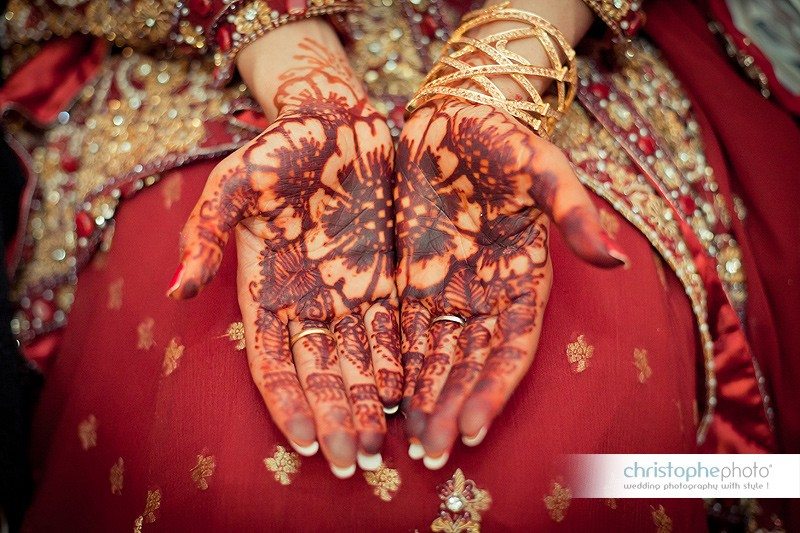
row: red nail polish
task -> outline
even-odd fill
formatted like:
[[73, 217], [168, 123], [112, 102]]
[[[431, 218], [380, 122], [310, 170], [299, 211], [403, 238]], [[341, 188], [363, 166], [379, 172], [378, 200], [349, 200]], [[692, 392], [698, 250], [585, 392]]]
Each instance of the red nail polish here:
[[184, 269], [184, 265], [182, 262], [178, 267], [173, 276], [171, 281], [170, 286], [167, 292], [167, 296], [169, 296], [180, 286]]
[[602, 232], [601, 236], [604, 242], [608, 255], [621, 263], [625, 268], [629, 268], [630, 264], [630, 259], [622, 250], [616, 242], [606, 233]]

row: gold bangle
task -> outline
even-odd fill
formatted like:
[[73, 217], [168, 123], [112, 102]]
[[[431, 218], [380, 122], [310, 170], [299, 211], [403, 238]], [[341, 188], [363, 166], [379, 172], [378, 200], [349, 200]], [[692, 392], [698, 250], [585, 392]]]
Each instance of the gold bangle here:
[[638, 0], [584, 0], [584, 2], [611, 30], [615, 36], [616, 40], [626, 42], [637, 33], [645, 21], [645, 15], [641, 8], [642, 1]]
[[[501, 109], [525, 123], [541, 136], [547, 137], [557, 121], [566, 112], [574, 98], [576, 78], [575, 52], [557, 28], [536, 14], [508, 7], [509, 2], [467, 13], [445, 46], [439, 59], [407, 106], [409, 112], [434, 99], [450, 96], [476, 103], [490, 105]], [[508, 42], [536, 37], [545, 51], [551, 66], [537, 66], [530, 63], [526, 58], [507, 49]], [[531, 97], [529, 101], [509, 100], [488, 76], [509, 76]], [[525, 27], [503, 31], [480, 39], [469, 38], [466, 33], [480, 26], [497, 21], [510, 21], [522, 23]], [[555, 80], [555, 102], [545, 101], [530, 81], [530, 76]], [[463, 60], [477, 54], [484, 63], [475, 65]], [[466, 81], [472, 82], [475, 88], [465, 88], [458, 85]], [[562, 64], [561, 53], [567, 60]]]
[[320, 327], [306, 329], [297, 333], [290, 338], [290, 349], [300, 340], [305, 337], [310, 335], [321, 334], [327, 336], [335, 341], [336, 339], [334, 334], [329, 329]]

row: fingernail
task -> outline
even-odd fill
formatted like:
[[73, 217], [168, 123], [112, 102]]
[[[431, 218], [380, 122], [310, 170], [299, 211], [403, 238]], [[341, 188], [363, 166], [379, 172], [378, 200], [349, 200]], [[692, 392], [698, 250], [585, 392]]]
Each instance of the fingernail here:
[[319, 444], [316, 440], [309, 445], [305, 446], [302, 446], [290, 440], [289, 441], [290, 444], [295, 451], [302, 456], [307, 457], [313, 456], [319, 449]]
[[479, 445], [484, 439], [486, 435], [488, 430], [487, 426], [482, 426], [478, 432], [473, 436], [463, 435], [461, 440], [463, 444], [470, 447], [474, 447]]
[[399, 404], [389, 407], [384, 406], [383, 409], [386, 414], [391, 414], [389, 415], [396, 413], [399, 409]]
[[630, 265], [630, 259], [622, 250], [619, 245], [604, 232], [601, 235], [605, 245], [607, 254], [615, 259], [627, 269]]
[[382, 462], [382, 457], [380, 453], [373, 454], [371, 455], [363, 453], [360, 450], [357, 454], [357, 462], [359, 467], [363, 470], [368, 471], [372, 471], [377, 470], [380, 466]]
[[184, 270], [184, 265], [182, 262], [178, 267], [173, 276], [171, 281], [170, 286], [166, 294], [167, 294], [168, 298], [175, 290], [177, 290], [181, 283]]
[[330, 467], [332, 472], [337, 478], [342, 479], [346, 479], [352, 477], [356, 470], [356, 464], [351, 464], [350, 466], [342, 468], [331, 464]]
[[437, 458], [433, 458], [429, 456], [425, 455], [423, 459], [423, 464], [430, 470], [436, 470], [440, 469], [445, 465], [449, 458], [449, 453], [446, 452]]
[[425, 452], [423, 447], [420, 443], [416, 442], [412, 442], [409, 446], [408, 450], [408, 454], [411, 459], [415, 460], [419, 460], [425, 456]]

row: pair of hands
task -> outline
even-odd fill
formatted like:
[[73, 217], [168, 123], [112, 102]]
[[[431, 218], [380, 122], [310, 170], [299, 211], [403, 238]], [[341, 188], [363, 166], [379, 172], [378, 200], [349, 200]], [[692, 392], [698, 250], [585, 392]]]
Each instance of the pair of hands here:
[[[299, 453], [312, 456], [320, 447], [337, 477], [350, 477], [357, 466], [371, 471], [379, 467], [387, 414], [404, 408], [411, 454], [433, 469], [443, 466], [458, 435], [467, 445], [477, 445], [533, 361], [553, 274], [548, 252], [549, 220], [555, 221], [576, 254], [601, 267], [616, 267], [626, 259], [601, 229], [595, 209], [562, 153], [511, 117], [492, 108], [451, 99], [439, 99], [415, 111], [404, 126], [396, 154], [386, 121], [371, 105], [347, 63], [309, 45], [302, 66], [285, 73], [275, 101], [279, 117], [260, 135], [216, 166], [182, 234], [182, 262], [169, 296], [189, 299], [214, 277], [231, 231], [236, 236], [238, 260], [238, 292], [251, 374], [275, 423]], [[309, 334], [290, 346], [291, 336], [310, 328], [327, 328], [333, 335]], [[443, 314], [463, 317], [465, 325], [433, 319]]]

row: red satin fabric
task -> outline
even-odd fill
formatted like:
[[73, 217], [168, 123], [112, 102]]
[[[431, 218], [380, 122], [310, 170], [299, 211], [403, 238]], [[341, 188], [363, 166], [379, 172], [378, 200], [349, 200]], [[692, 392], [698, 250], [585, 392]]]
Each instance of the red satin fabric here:
[[10, 109], [19, 111], [36, 124], [47, 125], [55, 121], [59, 112], [68, 109], [80, 90], [96, 75], [101, 64], [108, 52], [109, 44], [103, 40], [81, 35], [75, 35], [65, 39], [59, 39], [48, 41], [37, 55], [16, 71], [6, 80], [0, 93], [0, 113], [4, 113]]
[[800, 129], [790, 113], [775, 103], [764, 99], [731, 62], [707, 27], [705, 15], [697, 5], [687, 0], [661, 0], [648, 4], [647, 34], [656, 43], [692, 98], [702, 130], [707, 157], [723, 190], [729, 190], [742, 197], [748, 212], [744, 225], [734, 218], [737, 238], [743, 249], [749, 296], [746, 330], [754, 353], [768, 380], [775, 405], [779, 448], [782, 452], [798, 453], [800, 449], [800, 405], [796, 392], [800, 377], [800, 225], [800, 209], [792, 198], [800, 189]]

